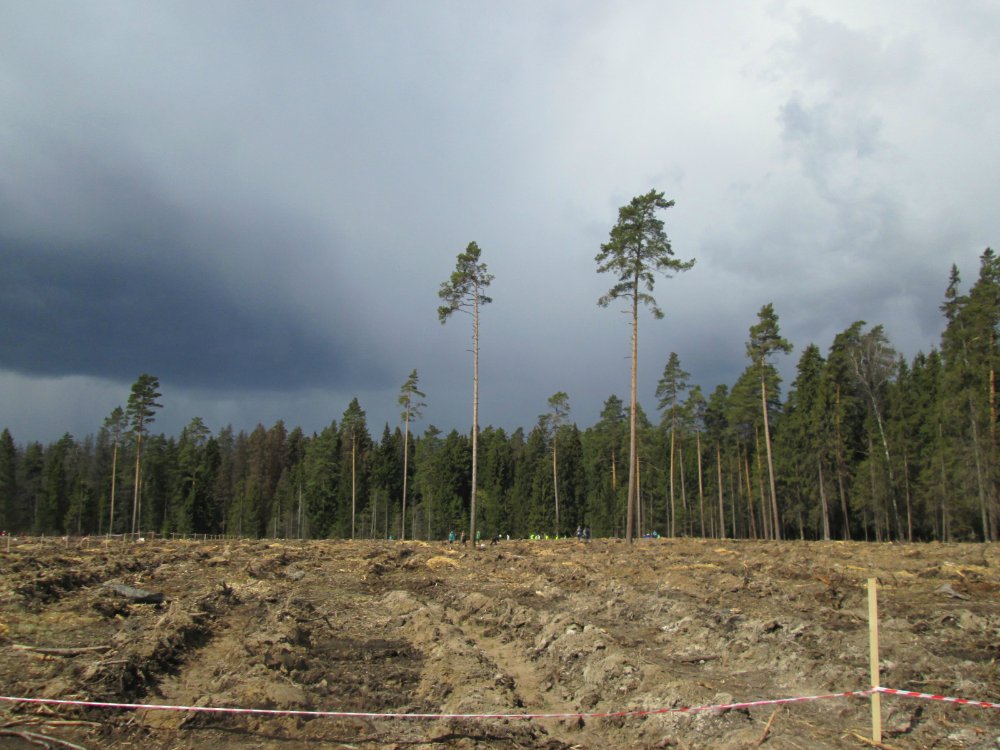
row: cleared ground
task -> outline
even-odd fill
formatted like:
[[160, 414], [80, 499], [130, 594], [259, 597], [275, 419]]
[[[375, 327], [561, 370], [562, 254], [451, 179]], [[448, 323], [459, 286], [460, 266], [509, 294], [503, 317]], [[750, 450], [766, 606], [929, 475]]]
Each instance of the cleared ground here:
[[[148, 542], [135, 545], [42, 541], [0, 546], [0, 694], [11, 696], [328, 711], [431, 713], [595, 713], [697, 706], [863, 690], [869, 685], [866, 578], [880, 579], [882, 685], [1000, 703], [1000, 548], [993, 546], [660, 540], [506, 542], [482, 548], [415, 542]], [[0, 747], [28, 748], [43, 735], [87, 748], [283, 748], [347, 747], [568, 748], [866, 748], [856, 734], [871, 737], [869, 702], [864, 698], [837, 698], [789, 705], [612, 718], [403, 720], [229, 715], [38, 706], [0, 701]], [[886, 748], [1000, 748], [1000, 711], [886, 696], [882, 697]], [[123, 584], [165, 596], [161, 603], [136, 603], [106, 584]], [[71, 649], [65, 654], [42, 653], [41, 648]]]

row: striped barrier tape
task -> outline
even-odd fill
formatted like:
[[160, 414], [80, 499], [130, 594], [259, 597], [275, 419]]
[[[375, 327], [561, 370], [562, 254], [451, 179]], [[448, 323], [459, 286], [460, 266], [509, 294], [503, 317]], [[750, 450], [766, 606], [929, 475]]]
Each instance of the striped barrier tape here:
[[512, 720], [627, 718], [679, 713], [690, 713], [729, 710], [807, 702], [849, 697], [868, 697], [874, 693], [884, 694], [1000, 710], [998, 703], [882, 687], [818, 695], [748, 701], [687, 707], [627, 710], [611, 712], [539, 713], [426, 713], [328, 711], [296, 709], [276, 709], [148, 704], [0, 696], [0, 701], [20, 703], [127, 710], [174, 711], [209, 713], [311, 717], [316, 718], [409, 719], [424, 720], [440, 720], [455, 719], [464, 720], [487, 719]]
[[409, 719], [436, 720], [457, 719], [469, 720], [478, 719], [532, 720], [549, 719], [585, 719], [638, 717], [676, 713], [688, 713], [742, 709], [763, 706], [788, 704], [848, 697], [869, 697], [875, 690], [869, 689], [820, 695], [761, 700], [689, 707], [627, 710], [614, 712], [566, 713], [492, 713], [470, 714], [428, 713], [383, 713], [286, 709], [271, 709], [126, 703], [0, 696], [0, 701], [93, 708], [138, 710], [181, 711], [208, 713], [267, 715], [276, 716], [297, 716], [318, 718]]
[[938, 701], [985, 708], [1000, 709], [1000, 703], [995, 703], [983, 701], [951, 697], [941, 695], [895, 689], [883, 687], [879, 687], [874, 690], [880, 693], [892, 695]]

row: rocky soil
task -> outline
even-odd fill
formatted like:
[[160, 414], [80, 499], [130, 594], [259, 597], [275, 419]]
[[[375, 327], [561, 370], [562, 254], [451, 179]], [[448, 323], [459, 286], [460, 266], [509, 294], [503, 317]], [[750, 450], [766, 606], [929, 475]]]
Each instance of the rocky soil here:
[[[691, 707], [862, 690], [870, 685], [866, 579], [879, 578], [882, 686], [1000, 703], [1000, 549], [995, 545], [900, 545], [659, 539], [637, 541], [512, 541], [479, 548], [416, 542], [145, 542], [22, 540], [0, 548], [0, 694], [15, 697], [346, 712], [460, 714], [590, 714], [560, 718], [405, 719], [222, 714], [181, 711], [99, 709], [0, 701], [0, 747], [23, 748], [354, 748], [870, 748], [870, 700], [854, 697], [720, 710], [600, 717], [592, 714]], [[1000, 711], [883, 695], [884, 748], [1000, 748]], [[157, 595], [144, 602], [127, 586]]]

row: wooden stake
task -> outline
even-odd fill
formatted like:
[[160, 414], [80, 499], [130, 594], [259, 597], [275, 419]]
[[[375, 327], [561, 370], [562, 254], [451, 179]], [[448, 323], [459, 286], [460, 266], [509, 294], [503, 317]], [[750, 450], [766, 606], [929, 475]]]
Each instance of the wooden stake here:
[[877, 578], [868, 578], [869, 631], [871, 688], [877, 691], [871, 694], [872, 730], [872, 738], [875, 743], [881, 743], [882, 739], [881, 712], [880, 694], [877, 690], [880, 685], [879, 666], [879, 647], [877, 593]]

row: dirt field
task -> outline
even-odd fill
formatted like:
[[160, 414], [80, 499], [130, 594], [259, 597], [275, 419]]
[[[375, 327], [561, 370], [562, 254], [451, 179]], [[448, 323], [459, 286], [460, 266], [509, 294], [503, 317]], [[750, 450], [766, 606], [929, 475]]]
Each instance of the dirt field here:
[[[0, 693], [6, 696], [327, 711], [431, 713], [591, 713], [686, 707], [863, 690], [869, 685], [866, 578], [880, 578], [882, 684], [889, 687], [1000, 702], [1000, 547], [984, 545], [879, 545], [660, 539], [635, 542], [511, 541], [479, 549], [415, 542], [173, 542], [64, 544], [55, 540], [0, 546]], [[54, 707], [0, 701], [0, 747], [68, 747], [44, 736], [88, 748], [427, 748], [860, 748], [871, 734], [868, 698], [842, 697], [787, 705], [629, 717], [548, 719], [375, 719], [238, 715]], [[883, 695], [884, 746], [896, 748], [1000, 748], [1000, 711]], [[165, 597], [161, 603], [136, 603], [108, 585], [130, 585]], [[63, 656], [27, 648], [77, 649]]]

